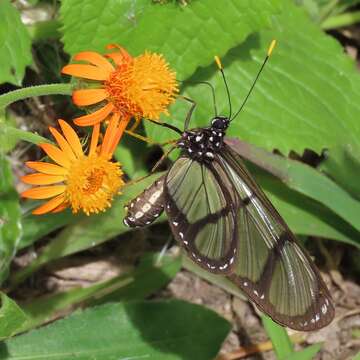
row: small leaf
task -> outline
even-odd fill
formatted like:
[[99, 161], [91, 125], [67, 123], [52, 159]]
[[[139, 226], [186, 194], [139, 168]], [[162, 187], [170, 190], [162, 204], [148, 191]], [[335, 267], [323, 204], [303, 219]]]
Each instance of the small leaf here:
[[286, 356], [285, 360], [310, 360], [314, 359], [314, 356], [319, 352], [321, 348], [321, 344], [314, 344], [302, 350], [291, 354], [287, 357]]
[[0, 294], [1, 298], [0, 319], [0, 340], [10, 337], [22, 328], [27, 322], [28, 318], [24, 311], [12, 300], [3, 293]]
[[135, 2], [131, 0], [112, 0], [104, 3], [100, 0], [92, 1], [83, 0], [79, 1], [66, 1], [61, 3], [61, 12], [64, 25], [64, 38], [65, 50], [71, 54], [85, 50], [97, 50], [103, 52], [108, 43], [117, 43], [126, 47], [134, 56], [143, 53], [145, 49], [162, 53], [176, 71], [179, 79], [184, 80], [193, 73], [198, 66], [206, 66], [213, 62], [213, 58], [215, 54], [222, 56], [231, 48], [245, 40], [248, 35], [271, 25], [271, 16], [281, 10], [281, 0], [260, 0], [251, 2], [243, 0], [228, 0], [226, 6], [217, 0], [209, 0], [195, 1], [185, 7], [180, 7], [173, 4], [165, 4], [157, 7], [147, 0], [139, 0]]
[[290, 356], [293, 353], [294, 349], [293, 345], [289, 337], [285, 328], [280, 325], [276, 324], [273, 320], [266, 316], [262, 316], [262, 321], [265, 329], [274, 347], [278, 360], [283, 360]]
[[21, 21], [19, 13], [9, 0], [0, 0], [0, 12], [1, 16], [0, 27], [0, 83], [8, 82], [18, 86], [20, 86], [25, 72], [25, 67], [31, 64], [32, 60], [31, 53], [31, 44], [30, 37], [24, 25]]
[[13, 179], [11, 167], [8, 161], [2, 152], [0, 152], [0, 283], [4, 281], [8, 274], [8, 267], [16, 251], [21, 235], [21, 222], [20, 224], [21, 213], [19, 203], [19, 198], [13, 184]]
[[100, 306], [76, 313], [65, 319], [29, 333], [4, 342], [0, 349], [0, 359], [7, 360], [25, 358], [29, 360], [44, 358], [61, 360], [74, 359], [84, 360], [140, 359], [144, 358], [173, 360], [187, 359], [210, 360], [215, 357], [230, 329], [230, 324], [225, 320], [212, 311], [198, 305], [191, 304], [181, 301], [161, 301], [157, 302], [139, 302], [124, 304], [119, 303]]
[[354, 360], [360, 360], [360, 352], [356, 355], [355, 356], [353, 359]]

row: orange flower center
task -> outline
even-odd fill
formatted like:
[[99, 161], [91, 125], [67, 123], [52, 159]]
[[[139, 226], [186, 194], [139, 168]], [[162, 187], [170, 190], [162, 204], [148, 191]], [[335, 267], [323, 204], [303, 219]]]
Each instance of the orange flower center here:
[[69, 203], [74, 213], [78, 212], [81, 209], [88, 215], [102, 211], [111, 206], [111, 202], [114, 196], [119, 193], [119, 189], [125, 184], [121, 177], [123, 173], [120, 168], [120, 164], [109, 161], [107, 157], [96, 154], [88, 156], [84, 156], [73, 163], [66, 178], [66, 189], [65, 194], [67, 203]]
[[174, 71], [170, 71], [167, 64], [161, 55], [146, 53], [138, 57], [132, 59], [115, 70], [104, 84], [111, 102], [122, 116], [133, 116], [136, 118], [146, 117], [155, 120], [159, 118], [161, 112], [167, 113], [167, 108], [174, 100], [178, 89]]

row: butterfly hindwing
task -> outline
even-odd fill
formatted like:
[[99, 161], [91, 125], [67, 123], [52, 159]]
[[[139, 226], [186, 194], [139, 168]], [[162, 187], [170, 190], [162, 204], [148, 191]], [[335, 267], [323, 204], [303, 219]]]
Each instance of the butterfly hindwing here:
[[239, 195], [236, 220], [238, 230], [237, 257], [233, 271], [228, 278], [238, 285], [259, 307], [276, 321], [297, 330], [312, 330], [320, 328], [328, 324], [334, 316], [334, 310], [330, 294], [317, 269], [304, 249], [298, 244], [296, 239], [284, 221], [248, 172], [240, 157], [229, 147], [225, 145], [220, 165], [227, 173], [236, 193]]
[[151, 224], [153, 222], [160, 216], [164, 209], [164, 201], [163, 192], [165, 175], [156, 180], [151, 186], [146, 189], [139, 195], [131, 201], [125, 207], [126, 211], [126, 215], [124, 219], [125, 226], [134, 227], [140, 227]]

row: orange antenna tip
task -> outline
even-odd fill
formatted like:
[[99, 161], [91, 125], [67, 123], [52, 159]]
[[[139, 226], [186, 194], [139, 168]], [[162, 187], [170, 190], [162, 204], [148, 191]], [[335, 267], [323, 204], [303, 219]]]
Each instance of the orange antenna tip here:
[[216, 55], [214, 58], [217, 65], [220, 70], [224, 69], [223, 68], [220, 58]]
[[271, 56], [272, 52], [276, 45], [276, 40], [272, 40], [271, 44], [270, 44], [267, 54], [268, 58], [269, 57]]

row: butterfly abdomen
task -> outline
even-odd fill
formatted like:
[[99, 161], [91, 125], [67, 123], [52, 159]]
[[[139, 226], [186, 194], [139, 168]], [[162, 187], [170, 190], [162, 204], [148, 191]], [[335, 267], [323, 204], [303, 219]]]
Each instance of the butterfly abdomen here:
[[125, 206], [127, 212], [124, 220], [124, 224], [130, 227], [140, 227], [151, 224], [153, 222], [160, 216], [164, 209], [163, 192], [164, 181], [164, 177], [161, 177], [153, 183], [153, 184]]

